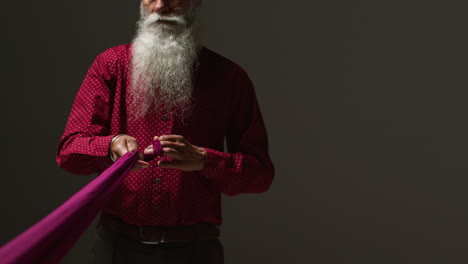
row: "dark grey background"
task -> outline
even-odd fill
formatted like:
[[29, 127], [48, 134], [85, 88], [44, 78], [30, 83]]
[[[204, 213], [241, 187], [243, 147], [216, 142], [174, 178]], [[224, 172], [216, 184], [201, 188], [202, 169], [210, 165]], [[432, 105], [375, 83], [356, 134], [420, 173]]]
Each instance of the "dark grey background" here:
[[[203, 12], [205, 45], [243, 65], [254, 81], [270, 137], [272, 157], [277, 167], [276, 179], [269, 192], [259, 195], [243, 195], [224, 199], [224, 224], [222, 228], [227, 264], [242, 263], [468, 263], [467, 151], [468, 147], [468, 47], [466, 1], [377, 1], [373, 0], [299, 1], [240, 1], [206, 0]], [[75, 94], [87, 69], [97, 54], [109, 47], [129, 42], [133, 36], [138, 13], [138, 1], [8, 1], [2, 4], [1, 138], [3, 150], [1, 155], [2, 177], [0, 197], [0, 244], [4, 243], [49, 213], [94, 177], [70, 175], [57, 167], [54, 160], [56, 146], [63, 129]], [[86, 263], [92, 232], [88, 231], [62, 263]]]

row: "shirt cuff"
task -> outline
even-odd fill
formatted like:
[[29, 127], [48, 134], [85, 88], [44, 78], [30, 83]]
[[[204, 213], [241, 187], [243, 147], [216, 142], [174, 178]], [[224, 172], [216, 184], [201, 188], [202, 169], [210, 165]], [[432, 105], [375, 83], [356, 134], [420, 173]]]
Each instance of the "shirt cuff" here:
[[99, 136], [95, 137], [92, 143], [92, 146], [94, 150], [93, 156], [95, 156], [96, 166], [100, 169], [107, 168], [111, 163], [112, 165], [112, 161], [109, 157], [109, 147], [110, 143], [112, 140], [116, 135], [110, 135], [108, 136]]
[[219, 174], [220, 169], [224, 168], [228, 157], [227, 153], [222, 152], [208, 148], [204, 148], [206, 152], [206, 154], [205, 165], [203, 169], [199, 171], [202, 175], [210, 179], [216, 179]]

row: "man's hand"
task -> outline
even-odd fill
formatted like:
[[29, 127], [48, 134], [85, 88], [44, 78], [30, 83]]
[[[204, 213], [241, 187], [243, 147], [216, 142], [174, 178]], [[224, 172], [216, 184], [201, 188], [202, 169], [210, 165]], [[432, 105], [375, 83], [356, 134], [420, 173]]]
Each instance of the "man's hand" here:
[[[128, 152], [132, 152], [137, 151], [138, 147], [138, 146], [137, 142], [135, 138], [128, 135], [119, 135], [112, 143], [110, 147], [110, 154], [111, 158], [115, 161]], [[143, 168], [147, 168], [149, 165], [147, 162], [143, 161], [143, 156], [140, 152], [139, 157], [139, 159], [135, 164], [132, 170], [136, 171]]]
[[180, 169], [186, 171], [191, 171], [200, 170], [204, 168], [206, 159], [206, 150], [200, 147], [193, 145], [189, 142], [182, 136], [178, 135], [163, 135], [165, 136], [155, 137], [154, 140], [160, 140], [161, 144], [163, 148], [163, 156], [170, 157], [174, 160], [166, 161], [159, 161], [158, 165], [163, 168], [175, 168]]

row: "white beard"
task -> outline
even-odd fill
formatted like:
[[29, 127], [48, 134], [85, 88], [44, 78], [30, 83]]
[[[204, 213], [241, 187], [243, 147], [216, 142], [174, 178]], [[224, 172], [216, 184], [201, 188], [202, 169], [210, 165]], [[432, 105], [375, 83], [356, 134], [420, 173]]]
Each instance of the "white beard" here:
[[[163, 112], [178, 109], [177, 114], [187, 115], [192, 106], [193, 80], [193, 74], [198, 64], [198, 52], [201, 47], [199, 36], [199, 28], [196, 18], [196, 14], [194, 9], [184, 16], [162, 16], [155, 13], [148, 15], [142, 9], [137, 34], [133, 42], [133, 49], [131, 65], [131, 112], [133, 116], [138, 118], [152, 112]], [[169, 21], [164, 24], [158, 20]]]

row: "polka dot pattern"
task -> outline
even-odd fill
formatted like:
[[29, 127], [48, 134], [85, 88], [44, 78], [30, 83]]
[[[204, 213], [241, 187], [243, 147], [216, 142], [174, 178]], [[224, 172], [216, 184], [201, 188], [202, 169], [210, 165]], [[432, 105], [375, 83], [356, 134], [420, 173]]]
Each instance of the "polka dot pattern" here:
[[[200, 53], [199, 64], [195, 76], [194, 100], [195, 105], [189, 117], [184, 119], [177, 118], [175, 112], [149, 113], [143, 118], [136, 120], [128, 117], [129, 101], [131, 44], [127, 44], [109, 49], [99, 55], [91, 66], [77, 94], [63, 135], [59, 143], [57, 154], [57, 163], [66, 170], [78, 174], [88, 174], [102, 171], [112, 164], [108, 154], [110, 141], [117, 134], [129, 134], [137, 139], [140, 151], [150, 144], [154, 136], [176, 134], [184, 136], [192, 144], [205, 148], [208, 153], [205, 168], [199, 171], [186, 172], [176, 169], [163, 169], [157, 166], [158, 161], [166, 158], [158, 157], [151, 161], [149, 167], [129, 174], [104, 210], [119, 217], [128, 223], [140, 226], [164, 226], [189, 225], [204, 221], [221, 225], [221, 194], [234, 195], [241, 193], [257, 193], [267, 191], [273, 179], [274, 168], [268, 153], [268, 141], [263, 121], [252, 84], [247, 75], [238, 65], [204, 47]], [[228, 147], [228, 153], [223, 152], [225, 139]]]

